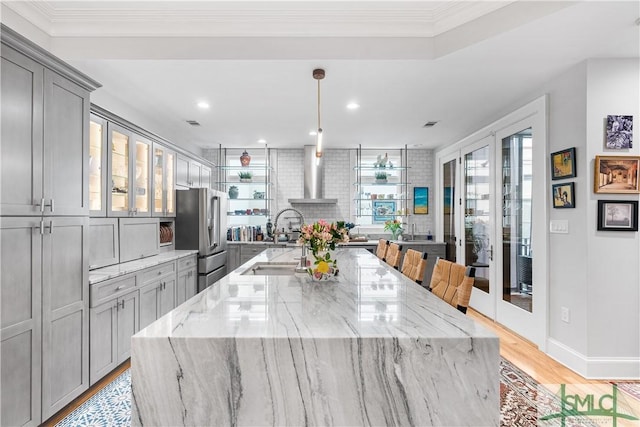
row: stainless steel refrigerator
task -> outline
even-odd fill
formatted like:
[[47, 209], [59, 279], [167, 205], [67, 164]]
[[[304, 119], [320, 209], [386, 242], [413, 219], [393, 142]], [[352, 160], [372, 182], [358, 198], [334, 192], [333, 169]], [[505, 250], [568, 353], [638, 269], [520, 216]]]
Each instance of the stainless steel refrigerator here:
[[197, 188], [186, 190], [176, 190], [175, 249], [194, 249], [199, 251], [198, 268], [198, 293], [214, 283], [226, 274], [226, 249], [227, 245], [226, 238], [226, 215], [227, 197], [225, 193], [206, 188]]

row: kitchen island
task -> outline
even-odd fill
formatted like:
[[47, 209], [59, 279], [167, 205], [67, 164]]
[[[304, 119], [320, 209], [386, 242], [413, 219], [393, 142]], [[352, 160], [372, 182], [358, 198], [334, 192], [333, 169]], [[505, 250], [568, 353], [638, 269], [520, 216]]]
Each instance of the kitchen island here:
[[255, 262], [294, 262], [300, 248], [267, 250], [132, 337], [132, 425], [273, 425], [277, 426], [320, 425], [360, 426], [365, 425], [499, 425], [499, 344], [496, 336], [379, 260], [364, 249], [341, 249], [334, 252], [341, 270], [336, 282], [313, 282], [304, 274], [281, 276], [244, 275]]

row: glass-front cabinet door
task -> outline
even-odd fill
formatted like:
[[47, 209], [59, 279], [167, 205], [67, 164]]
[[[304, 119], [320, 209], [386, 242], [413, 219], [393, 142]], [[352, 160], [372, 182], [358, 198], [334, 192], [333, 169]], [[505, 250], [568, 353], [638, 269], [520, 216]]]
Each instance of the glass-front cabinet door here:
[[91, 115], [89, 127], [89, 193], [90, 212], [91, 216], [106, 216], [106, 196], [105, 198], [107, 170], [106, 165], [107, 134], [106, 121], [96, 116]]
[[150, 182], [151, 171], [150, 166], [151, 142], [130, 132], [122, 127], [109, 123], [108, 127], [109, 135], [109, 145], [108, 150], [109, 160], [109, 174], [111, 182], [111, 190], [108, 200], [108, 216], [150, 216], [151, 209]]
[[153, 201], [152, 216], [165, 217], [175, 216], [175, 185], [174, 181], [175, 177], [175, 153], [158, 144], [154, 144], [153, 167]]

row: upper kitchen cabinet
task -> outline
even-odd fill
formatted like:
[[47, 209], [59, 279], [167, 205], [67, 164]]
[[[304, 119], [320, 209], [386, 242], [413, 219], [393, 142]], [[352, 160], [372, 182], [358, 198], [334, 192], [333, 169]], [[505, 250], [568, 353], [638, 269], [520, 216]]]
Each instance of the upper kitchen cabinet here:
[[111, 181], [111, 190], [107, 204], [109, 216], [142, 217], [151, 216], [151, 160], [152, 142], [116, 124], [108, 122], [109, 142], [108, 152], [109, 158], [109, 174]]
[[219, 172], [218, 177], [220, 190], [228, 193], [227, 223], [229, 227], [244, 225], [265, 225], [270, 214], [270, 206], [272, 199], [271, 177], [272, 171], [270, 164], [270, 150], [266, 148], [258, 152], [252, 152], [250, 156], [241, 149], [221, 149], [219, 159], [224, 160], [224, 164], [218, 166]]
[[176, 156], [175, 152], [159, 144], [154, 143], [153, 150], [153, 203], [152, 216], [163, 217], [171, 217], [175, 216], [175, 182]]
[[106, 205], [107, 159], [107, 122], [103, 119], [92, 114], [90, 117], [89, 128], [89, 194], [90, 214], [93, 216], [106, 216]]
[[177, 155], [176, 176], [176, 185], [182, 189], [191, 188], [212, 188], [212, 171], [210, 167], [199, 162], [194, 159], [179, 154]]
[[354, 199], [356, 223], [360, 225], [382, 225], [386, 220], [401, 219], [408, 216], [407, 206], [409, 201], [407, 175], [407, 149], [382, 150], [364, 149], [359, 148], [356, 152], [355, 166]]
[[2, 124], [0, 147], [0, 206], [2, 216], [89, 215], [88, 177], [89, 161], [88, 149], [89, 115], [89, 92], [100, 85], [82, 74], [79, 79], [73, 79], [77, 71], [32, 44], [26, 49], [20, 49], [29, 43], [6, 27], [2, 26], [1, 120]]

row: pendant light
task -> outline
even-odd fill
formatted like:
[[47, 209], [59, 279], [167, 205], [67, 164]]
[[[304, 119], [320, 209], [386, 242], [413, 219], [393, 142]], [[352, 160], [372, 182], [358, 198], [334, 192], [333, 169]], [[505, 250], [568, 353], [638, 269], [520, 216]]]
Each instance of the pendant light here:
[[321, 125], [321, 107], [320, 84], [320, 80], [324, 79], [325, 75], [325, 69], [314, 69], [313, 72], [313, 78], [317, 80], [317, 109], [318, 123], [317, 130], [316, 153], [316, 164], [319, 164], [321, 158], [323, 153], [322, 151], [322, 147], [323, 131]]

